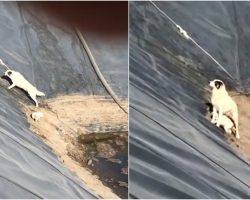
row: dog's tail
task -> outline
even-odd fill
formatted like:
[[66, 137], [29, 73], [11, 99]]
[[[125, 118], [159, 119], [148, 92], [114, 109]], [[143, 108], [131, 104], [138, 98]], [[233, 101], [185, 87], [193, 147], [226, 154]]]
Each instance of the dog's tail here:
[[39, 96], [44, 96], [46, 95], [42, 92], [37, 90], [37, 91], [36, 95]]

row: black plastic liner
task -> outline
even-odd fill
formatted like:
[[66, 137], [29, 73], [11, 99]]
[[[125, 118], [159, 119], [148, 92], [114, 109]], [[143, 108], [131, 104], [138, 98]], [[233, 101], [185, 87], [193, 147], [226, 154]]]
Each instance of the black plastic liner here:
[[[45, 92], [47, 98], [63, 94], [79, 93], [83, 95], [103, 95], [110, 98], [96, 74], [82, 45], [73, 28], [73, 27], [59, 23], [36, 6], [19, 2], [0, 2], [0, 58], [12, 69], [20, 72], [33, 84], [41, 91]], [[42, 142], [35, 134], [31, 132], [25, 116], [21, 111], [19, 102], [21, 98], [26, 104], [33, 104], [26, 94], [18, 89], [6, 90], [9, 84], [6, 80], [2, 79], [0, 83], [0, 111], [0, 189], [0, 198], [96, 198], [95, 194], [89, 192], [86, 186], [74, 175], [59, 162], [49, 147]], [[105, 67], [100, 68], [114, 90], [121, 92], [116, 94], [122, 98], [127, 98], [127, 73], [120, 74], [126, 66], [127, 62], [123, 59], [116, 63], [105, 61], [110, 64], [107, 69], [121, 69], [111, 75]], [[122, 55], [127, 53], [127, 41], [121, 49], [121, 44], [117, 45], [117, 53]], [[100, 46], [111, 45], [104, 40], [100, 40], [95, 43]], [[100, 56], [98, 63], [102, 67], [102, 53], [103, 49], [98, 49]], [[104, 53], [109, 54], [111, 60], [112, 54], [107, 48]], [[124, 85], [115, 84], [117, 80], [122, 80]], [[5, 69], [1, 67], [0, 72], [3, 76]], [[90, 48], [95, 51], [96, 46], [91, 45]], [[85, 38], [91, 42], [92, 38]], [[116, 45], [112, 43], [115, 50]], [[127, 39], [122, 38], [124, 42]]]
[[[250, 198], [250, 167], [244, 156], [234, 151], [226, 139], [222, 131], [218, 129], [205, 118], [206, 108], [205, 104], [208, 100], [208, 82], [216, 78], [223, 79], [229, 89], [234, 89], [241, 92], [247, 92], [249, 88], [249, 53], [247, 49], [249, 40], [249, 2], [154, 2], [154, 6], [152, 2], [130, 2], [130, 160], [130, 198]], [[165, 13], [184, 29], [185, 29], [192, 38], [207, 51], [222, 65], [224, 69], [219, 66], [191, 41], [184, 38], [179, 34], [176, 27], [161, 11]]]

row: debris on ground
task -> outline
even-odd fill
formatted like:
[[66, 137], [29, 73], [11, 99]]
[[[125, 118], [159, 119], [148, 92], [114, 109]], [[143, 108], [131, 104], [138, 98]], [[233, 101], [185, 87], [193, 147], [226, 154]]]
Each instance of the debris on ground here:
[[43, 113], [41, 112], [32, 112], [31, 117], [35, 122], [40, 121], [40, 120], [43, 116]]

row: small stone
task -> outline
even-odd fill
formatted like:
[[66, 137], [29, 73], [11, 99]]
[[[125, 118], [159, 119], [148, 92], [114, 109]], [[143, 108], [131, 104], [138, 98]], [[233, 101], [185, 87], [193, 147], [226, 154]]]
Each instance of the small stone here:
[[121, 164], [123, 162], [121, 160], [113, 158], [108, 158], [107, 160], [114, 163]]
[[126, 174], [127, 176], [128, 172], [128, 167], [124, 168], [122, 168], [121, 171], [122, 174]]
[[92, 164], [92, 160], [90, 159], [87, 164], [90, 166]]
[[128, 183], [122, 181], [118, 181], [119, 186], [128, 188]]
[[96, 158], [92, 158], [93, 161], [98, 162], [100, 161]]
[[108, 182], [110, 182], [110, 183], [114, 181], [113, 177], [112, 179], [111, 177]]

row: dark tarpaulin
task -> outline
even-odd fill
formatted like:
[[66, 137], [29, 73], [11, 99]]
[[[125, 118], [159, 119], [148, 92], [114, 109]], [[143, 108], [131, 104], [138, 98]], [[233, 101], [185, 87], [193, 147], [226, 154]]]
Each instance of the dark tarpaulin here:
[[[84, 49], [72, 27], [65, 25], [50, 17], [38, 7], [31, 4], [19, 2], [0, 2], [0, 58], [12, 69], [20, 72], [33, 84], [41, 91], [45, 92], [47, 98], [63, 94], [79, 93], [85, 95], [103, 95], [110, 98], [100, 81], [95, 72]], [[35, 134], [31, 132], [25, 116], [22, 112], [18, 103], [20, 99], [29, 104], [33, 104], [26, 94], [17, 89], [7, 90], [9, 83], [2, 78], [0, 86], [0, 105], [1, 103], [0, 127], [0, 198], [96, 198], [95, 194], [88, 191], [88, 188], [74, 175], [59, 162], [49, 147], [42, 142]], [[109, 83], [114, 90], [121, 91], [128, 86], [116, 84], [119, 76], [125, 85], [127, 79], [126, 74], [119, 74], [118, 72], [123, 71], [127, 61], [122, 60], [113, 64], [114, 63], [106, 61], [110, 68], [121, 68], [121, 70], [110, 75], [104, 67], [101, 70], [108, 80], [110, 79]], [[127, 48], [127, 42], [121, 51], [121, 44], [117, 45], [117, 54], [125, 55], [124, 48]], [[118, 97], [126, 97], [127, 91], [119, 92]], [[111, 44], [106, 44], [104, 40], [99, 40], [98, 46], [102, 46], [99, 42], [103, 42], [103, 46]], [[103, 49], [99, 49], [100, 59], [101, 59]], [[4, 74], [4, 68], [0, 68], [0, 72]], [[94, 51], [96, 46], [89, 47]], [[106, 48], [107, 54], [112, 55]], [[102, 59], [98, 64], [102, 66]], [[112, 43], [114, 50], [116, 45]]]
[[247, 91], [249, 87], [249, 58], [247, 48], [249, 41], [248, 25], [250, 21], [249, 14], [250, 2], [154, 2], [159, 8], [189, 33], [192, 38], [206, 50], [223, 66], [224, 70], [215, 63], [191, 41], [184, 38], [178, 33], [175, 25], [150, 2], [130, 2], [130, 160], [130, 198], [250, 198], [250, 169], [249, 164], [243, 156], [233, 150], [220, 130], [218, 129], [205, 118], [208, 81], [217, 78], [223, 79], [228, 86], [239, 91]]

